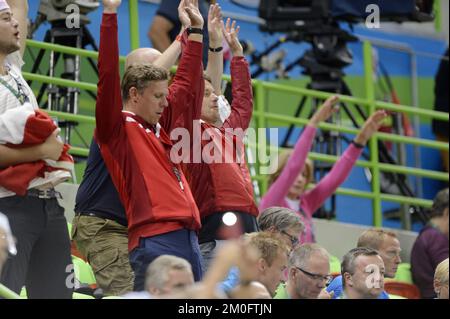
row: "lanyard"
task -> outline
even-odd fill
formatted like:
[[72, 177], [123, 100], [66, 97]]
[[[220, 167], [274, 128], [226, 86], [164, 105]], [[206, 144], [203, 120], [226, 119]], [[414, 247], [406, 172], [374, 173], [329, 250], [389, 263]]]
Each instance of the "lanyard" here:
[[29, 100], [28, 97], [24, 92], [22, 88], [22, 84], [11, 74], [10, 74], [14, 81], [16, 82], [18, 90], [15, 89], [8, 83], [6, 81], [0, 77], [0, 83], [8, 89], [18, 100], [21, 104], [22, 105], [26, 102], [30, 101]]

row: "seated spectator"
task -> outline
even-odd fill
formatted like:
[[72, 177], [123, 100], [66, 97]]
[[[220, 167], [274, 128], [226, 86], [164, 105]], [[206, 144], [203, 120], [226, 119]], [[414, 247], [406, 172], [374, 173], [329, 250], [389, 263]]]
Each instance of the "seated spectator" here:
[[[377, 251], [383, 260], [385, 267], [385, 272], [384, 276], [387, 278], [394, 278], [397, 272], [398, 266], [401, 262], [400, 251], [401, 253], [400, 243], [395, 233], [380, 229], [369, 229], [362, 233], [358, 240], [357, 247], [359, 248], [366, 247]], [[327, 292], [334, 292], [334, 298], [338, 298], [342, 293], [343, 289], [342, 276], [337, 276], [330, 284], [327, 288]], [[380, 299], [389, 299], [389, 296], [384, 290], [380, 296]]]
[[448, 258], [441, 262], [436, 269], [435, 275], [434, 278], [434, 286], [437, 297], [437, 299], [449, 299], [449, 260]]
[[6, 261], [8, 257], [8, 253], [12, 255], [17, 255], [17, 250], [15, 246], [14, 239], [12, 235], [8, 219], [4, 214], [0, 213], [0, 275], [2, 271], [2, 267]]
[[343, 279], [343, 284], [344, 290], [339, 299], [378, 299], [383, 291], [384, 287], [384, 272], [385, 270], [383, 260], [376, 250], [364, 247], [353, 249], [343, 257], [341, 272]]
[[435, 291], [433, 284], [433, 278], [435, 270], [439, 263], [449, 257], [449, 190], [448, 188], [438, 193], [434, 200], [430, 215], [430, 221], [421, 231], [412, 249], [411, 256], [411, 268], [414, 282], [420, 290], [422, 298], [427, 299], [436, 298]]
[[145, 291], [132, 293], [125, 295], [125, 298], [130, 299], [142, 299], [157, 298], [164, 295], [174, 294], [178, 291], [181, 291], [194, 284], [194, 277], [190, 263], [183, 259], [178, 257], [167, 255], [162, 255], [157, 258], [148, 266], [145, 281]]
[[[289, 250], [292, 250], [298, 243], [298, 239], [304, 227], [298, 214], [292, 210], [282, 207], [271, 207], [261, 212], [257, 220], [258, 226], [261, 231], [271, 233], [286, 244]], [[239, 285], [240, 277], [239, 271], [236, 267], [232, 267], [225, 281], [221, 282], [221, 289], [228, 293], [233, 289]]]
[[[272, 296], [274, 296], [278, 286], [284, 279], [284, 272], [287, 267], [288, 255], [288, 247], [275, 235], [265, 232], [260, 232], [258, 233], [253, 233], [246, 235], [246, 239], [248, 242], [248, 246], [253, 248], [258, 252], [259, 256], [256, 265], [256, 272], [254, 275], [254, 280], [258, 281], [264, 285]], [[241, 274], [240, 279], [240, 284], [245, 285], [249, 283]]]
[[289, 271], [287, 283], [280, 286], [274, 299], [318, 299], [319, 295], [325, 288], [327, 284], [331, 279], [330, 272], [330, 263], [328, 251], [316, 244], [303, 244], [294, 249], [290, 254], [288, 266]]
[[272, 207], [263, 211], [259, 216], [257, 220], [259, 229], [262, 231], [266, 231], [271, 233], [276, 234], [286, 243], [291, 250], [295, 248], [298, 243], [298, 239], [300, 235], [304, 229], [304, 226], [300, 218], [296, 212], [290, 209], [282, 207]]
[[335, 164], [330, 172], [313, 188], [308, 190], [307, 186], [312, 182], [314, 173], [312, 163], [307, 161], [307, 155], [312, 146], [317, 128], [320, 123], [330, 118], [337, 110], [336, 104], [340, 101], [336, 95], [327, 100], [315, 113], [303, 131], [293, 151], [282, 154], [277, 170], [269, 179], [270, 188], [261, 201], [260, 210], [273, 206], [280, 206], [290, 208], [298, 212], [305, 226], [305, 230], [300, 239], [300, 243], [315, 242], [313, 227], [313, 215], [348, 177], [354, 164], [362, 153], [366, 144], [373, 134], [377, 132], [382, 123], [387, 116], [386, 112], [382, 110], [377, 111], [368, 118], [360, 131], [347, 149]]

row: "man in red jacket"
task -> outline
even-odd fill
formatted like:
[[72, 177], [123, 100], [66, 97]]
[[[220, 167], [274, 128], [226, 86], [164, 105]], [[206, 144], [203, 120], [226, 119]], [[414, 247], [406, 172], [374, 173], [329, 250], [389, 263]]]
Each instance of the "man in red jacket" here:
[[[232, 88], [233, 101], [231, 107], [231, 113], [220, 128], [216, 126], [220, 119], [218, 107], [218, 95], [221, 91], [206, 78], [205, 83], [205, 90], [201, 113], [201, 152], [203, 156], [200, 163], [195, 159], [195, 151], [190, 163], [186, 164], [186, 169], [191, 188], [202, 218], [202, 226], [199, 236], [199, 241], [204, 261], [204, 271], [206, 271], [213, 256], [213, 252], [223, 238], [220, 231], [223, 225], [222, 218], [228, 212], [232, 212], [239, 218], [240, 233], [247, 233], [257, 231], [256, 217], [260, 214], [255, 203], [251, 179], [245, 160], [245, 152], [240, 132], [245, 131], [249, 126], [253, 109], [253, 100], [251, 78], [248, 64], [243, 55], [243, 49], [238, 38], [239, 28], [235, 28], [235, 21], [231, 26], [228, 19], [226, 27], [223, 27], [223, 33], [233, 54], [231, 66]], [[220, 151], [220, 156], [213, 155], [214, 159], [204, 158], [212, 142]], [[209, 51], [221, 52], [222, 47], [212, 47], [211, 41]], [[211, 139], [204, 139], [205, 135]], [[194, 140], [196, 135], [194, 131]]]
[[168, 88], [168, 75], [165, 70], [148, 64], [133, 65], [127, 69], [122, 81], [122, 97], [120, 87], [117, 21], [117, 10], [121, 0], [103, 0], [104, 10], [101, 32], [99, 58], [99, 79], [96, 112], [96, 139], [99, 144], [102, 155], [126, 211], [128, 222], [130, 261], [135, 273], [135, 290], [139, 291], [144, 289], [145, 268], [157, 257], [164, 254], [174, 255], [185, 259], [191, 263], [195, 279], [201, 280], [201, 258], [196, 231], [200, 229], [200, 216], [188, 184], [179, 165], [171, 162], [170, 157], [172, 142], [167, 134], [181, 115], [192, 114], [181, 107], [201, 104], [201, 93], [203, 89], [202, 74], [202, 30], [204, 22], [194, 0], [183, 0], [186, 13], [192, 23], [188, 31], [188, 42], [183, 54], [172, 85]]

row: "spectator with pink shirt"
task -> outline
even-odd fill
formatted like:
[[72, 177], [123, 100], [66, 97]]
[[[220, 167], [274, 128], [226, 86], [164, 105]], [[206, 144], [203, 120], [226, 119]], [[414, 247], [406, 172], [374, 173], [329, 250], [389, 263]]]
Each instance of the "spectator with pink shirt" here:
[[313, 179], [313, 165], [307, 158], [308, 153], [312, 146], [317, 128], [320, 123], [329, 119], [332, 114], [338, 111], [337, 103], [339, 99], [336, 95], [326, 100], [322, 107], [317, 110], [305, 128], [293, 151], [282, 154], [277, 171], [269, 179], [270, 188], [260, 202], [260, 211], [273, 206], [280, 206], [292, 209], [299, 213], [305, 228], [299, 239], [300, 243], [306, 243], [315, 242], [312, 220], [314, 214], [346, 179], [355, 163], [361, 154], [366, 144], [373, 134], [377, 132], [383, 120], [387, 117], [387, 113], [381, 109], [369, 117], [351, 144], [335, 164], [330, 172], [313, 188], [308, 191], [307, 186]]

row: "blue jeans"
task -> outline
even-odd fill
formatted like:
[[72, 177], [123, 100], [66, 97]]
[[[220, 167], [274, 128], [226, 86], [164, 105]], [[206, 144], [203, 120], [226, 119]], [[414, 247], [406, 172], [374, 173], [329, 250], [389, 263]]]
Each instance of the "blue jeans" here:
[[151, 237], [141, 238], [140, 241], [139, 246], [130, 253], [130, 263], [135, 274], [134, 291], [141, 291], [145, 290], [145, 276], [148, 265], [155, 259], [162, 255], [173, 255], [187, 260], [191, 265], [195, 281], [200, 281], [202, 278], [202, 259], [198, 242], [198, 238], [195, 232], [189, 230], [184, 229], [175, 231]]

